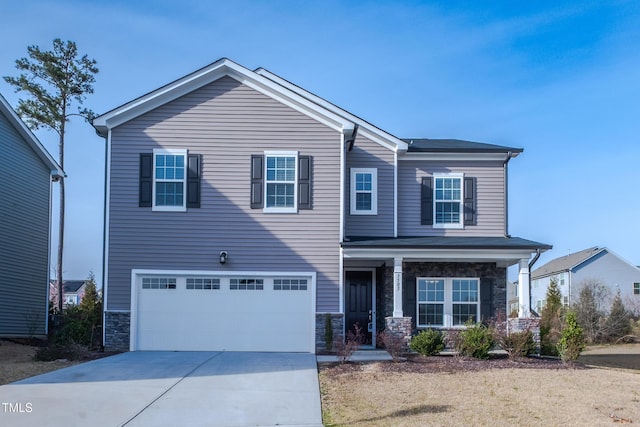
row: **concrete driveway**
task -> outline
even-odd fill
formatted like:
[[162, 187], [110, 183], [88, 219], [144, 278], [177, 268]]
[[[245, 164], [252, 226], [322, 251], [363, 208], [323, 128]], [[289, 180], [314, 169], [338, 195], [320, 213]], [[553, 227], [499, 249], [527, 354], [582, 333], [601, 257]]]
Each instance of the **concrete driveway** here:
[[0, 387], [0, 426], [64, 426], [79, 425], [104, 426], [322, 426], [319, 390], [315, 355], [299, 353], [200, 352], [131, 352], [89, 362], [38, 376]]

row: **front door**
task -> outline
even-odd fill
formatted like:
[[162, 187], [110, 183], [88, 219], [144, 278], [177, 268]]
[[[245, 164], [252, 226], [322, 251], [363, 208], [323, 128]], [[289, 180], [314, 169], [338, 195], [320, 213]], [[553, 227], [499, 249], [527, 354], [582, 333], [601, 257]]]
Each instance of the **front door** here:
[[372, 271], [347, 271], [345, 277], [345, 307], [346, 331], [354, 331], [354, 325], [358, 324], [364, 336], [364, 344], [372, 344], [372, 331], [368, 329], [373, 325], [372, 296], [373, 283], [372, 285]]

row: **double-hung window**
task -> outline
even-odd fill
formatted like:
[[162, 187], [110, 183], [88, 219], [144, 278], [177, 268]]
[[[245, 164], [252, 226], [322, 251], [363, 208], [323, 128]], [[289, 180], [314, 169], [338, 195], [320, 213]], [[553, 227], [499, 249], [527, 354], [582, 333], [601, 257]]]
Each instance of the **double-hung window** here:
[[187, 151], [179, 149], [174, 150], [162, 149], [155, 149], [153, 153], [153, 210], [176, 211], [186, 211], [186, 186], [187, 182], [186, 177]]
[[350, 175], [350, 215], [377, 215], [377, 168], [352, 168]]
[[463, 175], [459, 174], [448, 174], [446, 175], [434, 175], [434, 201], [433, 205], [434, 211], [434, 227], [439, 228], [463, 228]]
[[637, 282], [633, 284], [633, 294], [636, 295], [640, 295], [640, 283]]
[[265, 171], [265, 211], [278, 212], [297, 212], [297, 185], [296, 181], [297, 173], [297, 152], [266, 152], [265, 155], [266, 166]]
[[480, 306], [479, 301], [479, 279], [475, 278], [417, 278], [417, 315], [418, 319], [417, 326], [422, 327], [455, 327], [464, 326], [468, 320], [475, 322], [479, 319]]

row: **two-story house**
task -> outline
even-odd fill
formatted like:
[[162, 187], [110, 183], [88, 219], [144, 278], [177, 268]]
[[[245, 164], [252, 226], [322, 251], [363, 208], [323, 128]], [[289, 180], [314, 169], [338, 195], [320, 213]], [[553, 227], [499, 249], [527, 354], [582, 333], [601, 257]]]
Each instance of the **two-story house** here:
[[[499, 310], [506, 310], [506, 267], [519, 264], [519, 283], [528, 285], [530, 255], [551, 246], [507, 235], [507, 165], [522, 149], [455, 140], [400, 139], [262, 68], [252, 71], [224, 58], [206, 67], [97, 117], [92, 124], [107, 142], [105, 273], [105, 347], [137, 350], [241, 350], [313, 352], [324, 345], [324, 326], [328, 317], [338, 335], [359, 323], [373, 344], [376, 331], [388, 328], [405, 335], [423, 327], [460, 328], [467, 321], [491, 317]], [[521, 292], [521, 316], [528, 314], [528, 288]]]

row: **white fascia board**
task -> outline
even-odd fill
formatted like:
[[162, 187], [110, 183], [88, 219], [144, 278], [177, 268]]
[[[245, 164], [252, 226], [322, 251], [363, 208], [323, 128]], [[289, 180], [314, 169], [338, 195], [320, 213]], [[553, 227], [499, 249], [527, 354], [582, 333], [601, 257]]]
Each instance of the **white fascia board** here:
[[48, 168], [53, 177], [67, 177], [61, 167], [26, 125], [4, 97], [0, 94], [0, 113], [3, 113], [7, 118], [7, 119], [27, 143], [36, 153]]
[[93, 125], [102, 136], [106, 136], [106, 131], [124, 123], [215, 81], [223, 77], [228, 76], [309, 116], [318, 120], [332, 128], [342, 132], [353, 131], [353, 123], [334, 113], [311, 102], [303, 97], [244, 67], [228, 59], [224, 58], [212, 64], [119, 107], [94, 119]]
[[184, 277], [189, 276], [210, 276], [235, 277], [247, 276], [250, 277], [278, 277], [282, 276], [287, 277], [309, 277], [315, 280], [316, 276], [316, 272], [310, 271], [303, 272], [283, 271], [237, 271], [215, 270], [171, 270], [149, 269], [132, 269], [132, 277], [139, 276], [169, 276], [167, 275]]
[[254, 72], [294, 92], [316, 104], [345, 118], [352, 122], [357, 123], [360, 127], [359, 131], [375, 142], [391, 150], [404, 152], [408, 149], [408, 144], [400, 139], [378, 128], [364, 120], [314, 94], [278, 76], [263, 68], [259, 68]]
[[505, 162], [505, 153], [484, 153], [480, 152], [466, 153], [465, 152], [459, 153], [429, 152], [412, 152], [410, 153], [406, 153], [398, 157], [398, 160], [405, 161], [496, 161]]
[[515, 263], [521, 259], [529, 259], [534, 251], [526, 250], [472, 249], [420, 249], [410, 248], [406, 249], [384, 248], [343, 248], [343, 255], [345, 259], [388, 259], [400, 257], [406, 260], [424, 261], [429, 260], [435, 260], [439, 261], [448, 260], [452, 260], [469, 262], [478, 261], [490, 262], [505, 261], [512, 261]]

